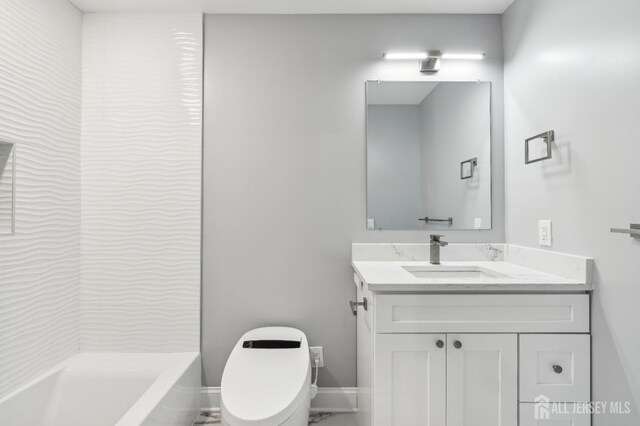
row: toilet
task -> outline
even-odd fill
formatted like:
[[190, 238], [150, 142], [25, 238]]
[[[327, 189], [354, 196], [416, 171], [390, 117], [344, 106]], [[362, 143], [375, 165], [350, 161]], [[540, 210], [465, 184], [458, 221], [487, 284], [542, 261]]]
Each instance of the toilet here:
[[221, 387], [221, 400], [222, 424], [229, 426], [307, 426], [312, 395], [310, 355], [306, 336], [298, 329], [286, 327], [265, 327], [252, 330], [244, 334], [237, 343], [228, 359], [223, 372]]

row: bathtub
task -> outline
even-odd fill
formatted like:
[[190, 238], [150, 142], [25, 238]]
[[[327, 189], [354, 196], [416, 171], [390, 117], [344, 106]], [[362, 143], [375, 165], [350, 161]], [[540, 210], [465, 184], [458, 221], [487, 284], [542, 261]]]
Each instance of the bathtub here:
[[201, 374], [200, 353], [159, 353], [158, 354], [142, 353], [83, 353], [73, 356], [9, 395], [0, 400], [0, 426], [151, 426], [161, 425], [174, 426], [191, 426], [199, 411]]

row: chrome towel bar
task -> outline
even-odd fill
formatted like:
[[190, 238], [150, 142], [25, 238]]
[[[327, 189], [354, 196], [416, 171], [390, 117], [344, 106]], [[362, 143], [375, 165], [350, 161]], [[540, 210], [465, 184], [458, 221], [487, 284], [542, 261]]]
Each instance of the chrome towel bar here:
[[[532, 137], [525, 140], [525, 164], [529, 164], [553, 158], [552, 157], [552, 144], [555, 138], [554, 132], [555, 131], [551, 130]], [[542, 142], [546, 145], [546, 155], [535, 159], [531, 159], [529, 153], [529, 142], [542, 138]]]
[[611, 233], [620, 233], [629, 234], [631, 238], [632, 237], [636, 238], [640, 238], [640, 224], [630, 224], [630, 229], [618, 228], [610, 228]]
[[451, 225], [453, 224], [453, 219], [454, 218], [450, 217], [446, 219], [439, 219], [427, 217], [423, 217], [425, 218], [420, 218], [417, 220], [422, 221], [426, 222], [424, 223], [435, 222], [448, 222], [450, 226]]

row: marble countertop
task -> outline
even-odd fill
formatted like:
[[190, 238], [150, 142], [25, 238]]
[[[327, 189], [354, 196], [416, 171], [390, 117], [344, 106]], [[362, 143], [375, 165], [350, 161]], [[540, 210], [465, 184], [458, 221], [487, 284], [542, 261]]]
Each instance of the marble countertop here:
[[[374, 260], [368, 260], [372, 247], [364, 247], [357, 247], [358, 253], [353, 256], [352, 265], [358, 277], [374, 292], [412, 292], [423, 293], [436, 292], [440, 293], [453, 292], [565, 292], [587, 292], [592, 290], [591, 279], [592, 259], [588, 258], [514, 246], [503, 245], [495, 249], [501, 251], [499, 256], [477, 245], [453, 247], [459, 254], [455, 260], [443, 260], [441, 264], [443, 268], [469, 267], [483, 270], [487, 273], [477, 277], [449, 277], [445, 278], [417, 277], [406, 269], [419, 267], [438, 268], [427, 261], [416, 260], [416, 256], [397, 255], [397, 244], [389, 250], [394, 253], [389, 257], [373, 256]], [[479, 256], [473, 253], [490, 253]], [[381, 247], [372, 248], [379, 251]]]

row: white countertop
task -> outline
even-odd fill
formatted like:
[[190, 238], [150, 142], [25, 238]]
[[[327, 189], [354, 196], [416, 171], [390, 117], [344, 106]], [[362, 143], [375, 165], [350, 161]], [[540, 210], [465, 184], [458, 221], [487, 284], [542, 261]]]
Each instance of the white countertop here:
[[[481, 277], [450, 277], [446, 278], [416, 277], [403, 267], [420, 267], [439, 268], [426, 261], [415, 260], [415, 255], [403, 260], [398, 260], [397, 245], [392, 245], [394, 254], [386, 261], [384, 257], [374, 256], [374, 260], [365, 260], [368, 256], [361, 253], [371, 253], [372, 247], [358, 247], [354, 243], [354, 258], [352, 265], [359, 278], [374, 292], [412, 292], [421, 293], [436, 292], [440, 293], [465, 292], [584, 292], [592, 290], [590, 277], [593, 259], [516, 246], [501, 245], [501, 256], [491, 256], [479, 261], [475, 255], [473, 260], [443, 260], [441, 264], [443, 269], [453, 267], [473, 267], [486, 270], [489, 274]], [[458, 245], [457, 251], [463, 256], [464, 252], [477, 253], [487, 253], [485, 248], [478, 249], [479, 245]], [[379, 251], [381, 247], [373, 248]], [[356, 255], [355, 250], [361, 252]]]

